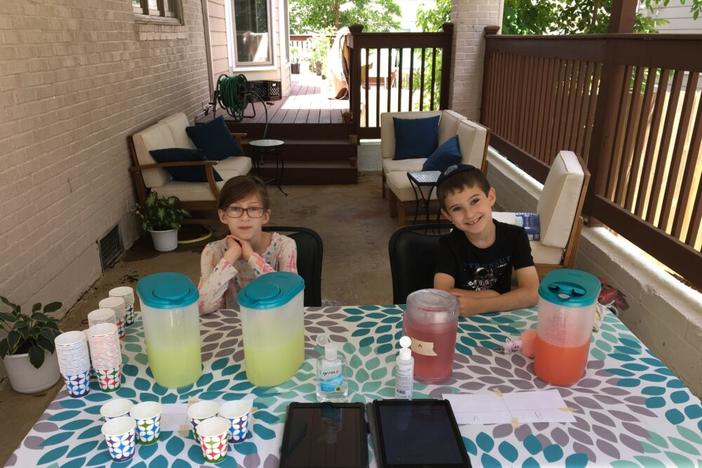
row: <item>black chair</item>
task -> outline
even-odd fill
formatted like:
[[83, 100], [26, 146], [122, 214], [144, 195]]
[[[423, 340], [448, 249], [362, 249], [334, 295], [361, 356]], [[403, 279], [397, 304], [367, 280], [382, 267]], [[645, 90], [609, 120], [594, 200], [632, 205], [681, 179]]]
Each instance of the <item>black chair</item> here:
[[391, 236], [389, 243], [389, 253], [393, 290], [393, 303], [398, 304], [404, 304], [408, 295], [416, 290], [433, 287], [433, 281], [436, 264], [436, 256], [438, 249], [440, 237], [450, 232], [452, 225], [448, 223], [431, 223], [406, 226], [399, 229]]
[[274, 231], [286, 235], [291, 238], [296, 242], [297, 250], [297, 266], [298, 274], [305, 280], [304, 306], [321, 306], [321, 280], [323, 249], [323, 245], [321, 237], [314, 231], [310, 229], [302, 227], [270, 226], [264, 226], [263, 231]]

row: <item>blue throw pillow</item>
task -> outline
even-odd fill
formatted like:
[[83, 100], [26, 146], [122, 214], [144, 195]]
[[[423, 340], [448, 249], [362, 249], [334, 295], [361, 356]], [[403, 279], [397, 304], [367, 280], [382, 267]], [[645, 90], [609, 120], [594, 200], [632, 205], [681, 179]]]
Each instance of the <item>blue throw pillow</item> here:
[[438, 142], [438, 132], [439, 116], [434, 117], [415, 119], [407, 119], [393, 118], [395, 134], [395, 152], [394, 159], [426, 158], [437, 148]]
[[187, 127], [186, 132], [197, 148], [203, 151], [207, 159], [214, 160], [222, 160], [234, 156], [239, 156], [244, 154], [243, 150], [234, 138], [227, 127], [223, 117], [220, 116], [208, 123]]
[[[150, 153], [156, 162], [163, 163], [170, 162], [193, 161], [206, 161], [207, 159], [200, 149], [181, 148], [168, 148], [166, 149], [151, 150]], [[191, 167], [171, 167], [165, 168], [171, 175], [174, 180], [188, 182], [207, 182], [206, 170], [204, 166], [193, 166]], [[215, 181], [221, 181], [223, 180], [217, 171], [213, 169], [213, 173]]]
[[440, 171], [443, 173], [449, 166], [460, 163], [462, 159], [459, 145], [458, 136], [453, 136], [447, 140], [436, 149], [423, 164], [422, 171]]

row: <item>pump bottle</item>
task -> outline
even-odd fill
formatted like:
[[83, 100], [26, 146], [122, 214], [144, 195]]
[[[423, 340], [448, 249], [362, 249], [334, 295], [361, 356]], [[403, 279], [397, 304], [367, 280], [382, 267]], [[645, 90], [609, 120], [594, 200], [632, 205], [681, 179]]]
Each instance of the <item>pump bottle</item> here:
[[396, 362], [395, 389], [395, 398], [402, 399], [412, 399], [414, 376], [414, 359], [412, 356], [410, 347], [412, 342], [411, 338], [407, 336], [403, 336], [400, 340], [400, 344], [401, 348], [398, 354]]
[[324, 344], [324, 351], [322, 356], [318, 359], [317, 366], [317, 372], [318, 380], [316, 393], [318, 401], [323, 402], [327, 401], [334, 402], [346, 402], [348, 391], [348, 382], [346, 381], [344, 369], [345, 364], [343, 356], [339, 352], [335, 343], [329, 341]]

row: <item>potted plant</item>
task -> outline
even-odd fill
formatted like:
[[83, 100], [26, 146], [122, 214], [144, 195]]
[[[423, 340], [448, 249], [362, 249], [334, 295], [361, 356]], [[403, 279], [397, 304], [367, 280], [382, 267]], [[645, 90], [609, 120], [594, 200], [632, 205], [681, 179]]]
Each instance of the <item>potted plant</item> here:
[[39, 302], [33, 305], [31, 314], [23, 314], [19, 305], [10, 302], [7, 298], [0, 296], [1, 301], [5, 310], [0, 311], [0, 326], [7, 335], [0, 342], [0, 354], [12, 388], [16, 391], [22, 393], [32, 393], [39, 392], [51, 387], [61, 377], [55, 352], [54, 339], [61, 333], [58, 327], [58, 320], [47, 315], [60, 309], [61, 303], [53, 302], [43, 306]]
[[190, 215], [186, 210], [178, 208], [177, 204], [179, 200], [176, 196], [166, 197], [160, 197], [157, 193], [153, 191], [149, 193], [142, 206], [137, 206], [136, 214], [142, 219], [142, 225], [143, 229], [151, 234], [152, 239], [155, 249], [160, 252], [168, 252], [176, 249], [178, 242], [178, 229], [183, 218]]
[[294, 74], [300, 74], [299, 52], [297, 47], [292, 47], [291, 50], [291, 73]]

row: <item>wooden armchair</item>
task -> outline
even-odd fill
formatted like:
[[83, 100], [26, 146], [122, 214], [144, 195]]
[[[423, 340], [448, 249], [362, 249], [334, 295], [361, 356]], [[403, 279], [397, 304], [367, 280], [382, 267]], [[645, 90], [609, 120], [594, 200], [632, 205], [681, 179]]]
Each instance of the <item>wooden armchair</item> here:
[[[142, 204], [150, 191], [155, 191], [161, 196], [177, 196], [180, 201], [179, 206], [190, 211], [216, 211], [219, 192], [220, 188], [229, 178], [246, 174], [251, 170], [252, 164], [250, 158], [243, 156], [231, 157], [221, 161], [194, 161], [159, 163], [154, 160], [149, 152], [156, 149], [173, 148], [195, 148], [185, 130], [189, 123], [184, 113], [176, 113], [128, 137], [128, 144], [133, 165], [129, 169], [134, 183], [137, 201]], [[169, 167], [194, 167], [196, 166], [205, 167], [207, 182], [188, 182], [174, 181], [165, 169]], [[193, 217], [182, 220], [185, 224], [212, 224], [218, 222], [216, 217]], [[213, 169], [215, 166], [223, 181], [215, 181]], [[232, 134], [240, 144], [245, 134]]]

